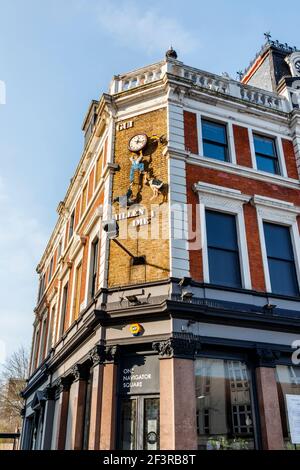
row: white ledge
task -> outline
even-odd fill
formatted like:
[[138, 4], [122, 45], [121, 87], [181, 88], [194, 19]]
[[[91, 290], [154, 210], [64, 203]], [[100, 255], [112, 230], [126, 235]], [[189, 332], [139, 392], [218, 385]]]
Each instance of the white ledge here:
[[207, 183], [199, 182], [193, 185], [193, 190], [196, 192], [201, 193], [212, 194], [216, 196], [222, 196], [228, 198], [237, 200], [246, 203], [250, 201], [251, 197], [251, 196], [243, 194], [242, 192], [238, 190], [225, 187], [211, 184]]
[[251, 201], [254, 206], [262, 206], [291, 213], [296, 214], [300, 214], [300, 207], [296, 206], [292, 203], [277, 199], [262, 196], [258, 195], [254, 195]]

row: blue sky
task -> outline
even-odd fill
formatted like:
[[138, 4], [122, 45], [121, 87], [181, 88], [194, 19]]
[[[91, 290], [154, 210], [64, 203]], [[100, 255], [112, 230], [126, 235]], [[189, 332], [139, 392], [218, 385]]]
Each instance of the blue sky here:
[[96, 99], [107, 90], [112, 76], [162, 59], [165, 51], [171, 43], [177, 51], [180, 60], [190, 65], [217, 73], [225, 71], [235, 78], [236, 71], [246, 66], [264, 41], [263, 33], [270, 30], [274, 39], [300, 47], [299, 26], [300, 9], [298, 0], [289, 0], [287, 12], [282, 4], [279, 9], [274, 1], [254, 1], [244, 4], [237, 1], [168, 1], [164, 0], [148, 2], [123, 0], [0, 0], [0, 80], [6, 84], [6, 105], [0, 104], [0, 330], [0, 363], [5, 349], [8, 355], [21, 344], [30, 345], [37, 284], [35, 268], [56, 220], [56, 208], [64, 193], [81, 154], [83, 142], [81, 124], [91, 99]]

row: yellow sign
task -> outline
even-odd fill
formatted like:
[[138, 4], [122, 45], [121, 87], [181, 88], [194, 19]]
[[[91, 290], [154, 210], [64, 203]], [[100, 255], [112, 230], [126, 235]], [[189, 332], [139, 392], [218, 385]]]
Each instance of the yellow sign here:
[[133, 336], [138, 336], [142, 334], [144, 330], [143, 329], [142, 325], [141, 325], [137, 323], [130, 325], [130, 331]]

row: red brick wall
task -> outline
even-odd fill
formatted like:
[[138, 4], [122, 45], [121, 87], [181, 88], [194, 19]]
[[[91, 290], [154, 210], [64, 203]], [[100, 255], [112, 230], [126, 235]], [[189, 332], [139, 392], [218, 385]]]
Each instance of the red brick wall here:
[[296, 158], [294, 150], [293, 142], [289, 140], [283, 139], [282, 138], [282, 143], [285, 160], [286, 163], [287, 173], [290, 178], [299, 179], [298, 171], [297, 169], [296, 162]]
[[185, 147], [187, 151], [188, 149], [191, 153], [195, 154], [199, 153], [198, 147], [198, 143], [197, 120], [197, 115], [194, 113], [186, 111], [185, 110], [183, 114], [184, 116], [184, 129]]
[[[187, 187], [187, 199], [189, 204], [192, 204], [193, 218], [193, 222], [195, 225], [196, 205], [199, 203], [198, 196], [192, 189], [193, 185], [198, 182], [203, 182], [239, 190], [244, 194], [251, 196], [255, 194], [294, 203], [296, 205], [300, 206], [300, 191], [284, 187], [271, 183], [264, 182], [212, 169], [205, 168], [187, 163], [186, 169]], [[250, 203], [244, 206], [246, 233], [248, 247], [250, 270], [253, 289], [264, 292], [265, 288], [262, 260], [256, 213], [255, 209]], [[192, 278], [198, 281], [203, 281], [203, 276], [202, 255], [201, 250], [190, 250], [190, 269]], [[300, 218], [298, 218], [299, 232], [300, 230]], [[196, 230], [194, 225], [193, 230]]]
[[262, 256], [259, 235], [259, 231], [257, 217], [256, 208], [248, 204], [244, 205], [244, 210], [245, 226], [247, 242], [249, 259], [250, 272], [252, 284], [252, 288], [255, 290], [264, 292], [266, 290], [265, 283]]
[[252, 168], [252, 163], [250, 146], [249, 139], [248, 129], [244, 127], [233, 125], [233, 129], [235, 148], [236, 154], [237, 164], [248, 167]]
[[[187, 202], [190, 207], [189, 217], [192, 217], [192, 221], [191, 226], [189, 224], [189, 239], [191, 244], [194, 241], [192, 237], [192, 233], [195, 234], [197, 229], [196, 224], [197, 216], [196, 218], [197, 205], [199, 202], [199, 197], [192, 189], [193, 184], [196, 182], [192, 174], [193, 168], [198, 168], [191, 165], [187, 165], [186, 173], [187, 172], [186, 178], [187, 190]], [[194, 280], [199, 282], [203, 282], [203, 263], [201, 250], [190, 250], [189, 254], [190, 264], [190, 269], [191, 275]]]

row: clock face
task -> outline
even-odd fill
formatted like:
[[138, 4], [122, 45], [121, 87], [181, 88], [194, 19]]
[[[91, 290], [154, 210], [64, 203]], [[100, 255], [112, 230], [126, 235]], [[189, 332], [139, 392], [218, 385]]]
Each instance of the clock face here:
[[138, 152], [142, 150], [147, 144], [148, 140], [148, 138], [146, 134], [137, 134], [130, 139], [129, 144], [129, 150], [133, 152]]
[[298, 70], [296, 71], [300, 73], [300, 60], [297, 60], [295, 63], [295, 69]]

